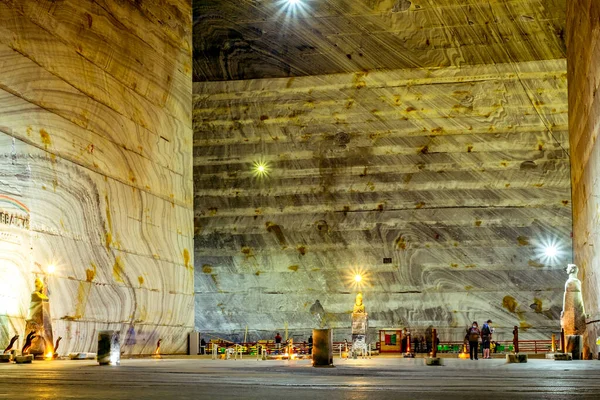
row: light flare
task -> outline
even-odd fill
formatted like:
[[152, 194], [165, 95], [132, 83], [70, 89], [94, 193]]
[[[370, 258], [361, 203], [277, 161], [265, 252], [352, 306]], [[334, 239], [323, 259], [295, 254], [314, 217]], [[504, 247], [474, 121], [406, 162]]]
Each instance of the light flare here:
[[308, 0], [278, 0], [277, 3], [279, 10], [276, 15], [277, 18], [283, 16], [284, 20], [284, 24], [286, 24], [292, 20], [293, 18], [298, 16], [305, 17], [309, 15], [309, 11]]
[[369, 273], [361, 267], [357, 267], [350, 270], [344, 278], [346, 285], [351, 287], [351, 288], [360, 290], [362, 288], [366, 286], [370, 286], [372, 285], [371, 281], [371, 277]]
[[538, 240], [535, 246], [535, 258], [538, 259], [541, 263], [550, 265], [557, 264], [561, 264], [567, 262], [564, 259], [568, 254], [562, 242], [556, 238], [550, 238]]
[[261, 178], [266, 177], [268, 176], [270, 172], [270, 168], [267, 162], [266, 162], [262, 160], [258, 160], [253, 163], [253, 175], [257, 178]]

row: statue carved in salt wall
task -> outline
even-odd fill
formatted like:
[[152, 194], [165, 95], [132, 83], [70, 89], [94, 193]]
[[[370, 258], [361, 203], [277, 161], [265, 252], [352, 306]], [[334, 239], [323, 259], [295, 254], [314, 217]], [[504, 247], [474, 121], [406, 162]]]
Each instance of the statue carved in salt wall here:
[[31, 345], [28, 350], [28, 353], [36, 356], [52, 356], [54, 352], [52, 326], [49, 304], [49, 300], [44, 283], [38, 278], [35, 279], [35, 290], [31, 295], [29, 314], [26, 324], [25, 333], [28, 334], [34, 331], [35, 335], [32, 341]]
[[584, 304], [581, 289], [581, 281], [577, 278], [578, 268], [575, 264], [568, 264], [567, 270], [568, 278], [565, 285], [565, 289], [563, 301], [563, 310], [561, 314], [561, 328], [563, 328], [566, 335], [583, 335], [586, 328]]

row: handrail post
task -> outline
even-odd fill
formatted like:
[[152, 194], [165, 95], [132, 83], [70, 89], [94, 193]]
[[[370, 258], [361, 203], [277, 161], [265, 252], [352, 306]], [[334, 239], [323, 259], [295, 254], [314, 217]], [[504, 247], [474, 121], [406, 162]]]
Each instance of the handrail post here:
[[564, 328], [562, 328], [561, 331], [561, 351], [562, 353], [566, 353], [566, 349], [565, 336]]
[[514, 353], [517, 354], [519, 353], [519, 347], [518, 330], [518, 326], [514, 326], [513, 333], [514, 336], [513, 337]]

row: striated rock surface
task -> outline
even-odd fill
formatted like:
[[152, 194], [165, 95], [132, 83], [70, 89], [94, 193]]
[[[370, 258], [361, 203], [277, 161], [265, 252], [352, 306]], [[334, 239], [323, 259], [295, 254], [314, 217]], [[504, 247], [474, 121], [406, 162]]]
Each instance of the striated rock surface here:
[[599, 99], [597, 95], [600, 70], [600, 53], [598, 33], [600, 28], [600, 4], [592, 0], [575, 0], [568, 2], [567, 17], [568, 40], [569, 116], [569, 124], [572, 167], [571, 172], [573, 187], [573, 225], [575, 261], [580, 270], [583, 298], [588, 319], [584, 346], [593, 354], [597, 353], [596, 341], [600, 334], [600, 252], [596, 250], [600, 244], [600, 232], [598, 228], [598, 219], [600, 215], [600, 203], [597, 193], [599, 189], [598, 176], [600, 172], [600, 148], [597, 141], [600, 118]]
[[[191, 119], [191, 4], [187, 0], [130, 2], [108, 0], [20, 1], [0, 1], [0, 206], [3, 220], [0, 226], [0, 344], [18, 332], [22, 338], [34, 276], [46, 276], [55, 336], [62, 336], [60, 353], [95, 351], [98, 330], [119, 330], [124, 340], [122, 350], [129, 353], [153, 353], [156, 340], [163, 338], [163, 352], [186, 352], [186, 333], [193, 328], [193, 257]], [[48, 265], [55, 265], [56, 271], [49, 276]]]
[[[474, 320], [494, 320], [500, 340], [510, 340], [513, 325], [522, 326], [521, 337], [546, 337], [560, 326], [565, 265], [571, 255], [571, 209], [567, 122], [567, 88], [565, 59], [441, 68], [402, 69], [290, 78], [194, 83], [194, 168], [196, 328], [241, 339], [247, 325], [252, 337], [267, 337], [284, 328], [307, 337], [314, 324], [309, 308], [319, 299], [329, 325], [341, 336], [350, 334], [350, 318], [357, 289], [353, 276], [361, 270], [371, 330], [409, 326], [414, 334], [432, 324], [444, 339], [462, 340], [465, 326]], [[561, 250], [559, 259], [548, 263], [540, 254], [548, 240], [558, 241]], [[258, 177], [254, 166], [265, 162], [268, 174]]]
[[287, 1], [263, 1], [213, 0], [209, 1], [194, 1], [194, 81], [234, 80], [317, 75], [386, 69], [433, 68], [482, 64], [495, 64], [565, 58], [566, 53], [565, 44], [565, 24], [566, 0], [492, 0], [348, 0], [304, 1], [298, 6], [289, 6]]

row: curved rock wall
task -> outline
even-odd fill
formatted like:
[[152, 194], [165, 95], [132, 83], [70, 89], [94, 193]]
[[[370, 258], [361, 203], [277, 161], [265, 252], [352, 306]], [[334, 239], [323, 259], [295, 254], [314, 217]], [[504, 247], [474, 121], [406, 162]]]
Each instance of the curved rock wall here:
[[600, 172], [599, 147], [597, 141], [600, 103], [597, 99], [598, 79], [600, 72], [600, 65], [597, 60], [600, 55], [597, 44], [600, 40], [598, 36], [599, 28], [600, 6], [597, 2], [588, 0], [573, 0], [568, 3], [567, 17], [568, 39], [569, 109], [569, 125], [571, 148], [573, 195], [573, 213], [575, 261], [580, 268], [579, 277], [582, 282], [585, 310], [588, 315], [587, 336], [586, 344], [593, 354], [597, 356], [597, 340], [600, 336], [600, 278], [599, 254], [595, 247], [600, 241], [600, 234], [597, 229], [600, 205], [596, 191], [598, 187], [597, 177]]
[[[162, 352], [186, 352], [186, 335], [193, 327], [193, 257], [191, 123], [191, 4], [187, 0], [128, 2], [107, 0], [21, 1], [0, 1], [0, 211], [16, 217], [0, 225], [0, 347], [15, 333], [22, 337], [35, 275], [45, 279], [49, 290], [54, 337], [62, 336], [60, 354], [76, 351], [95, 351], [97, 330], [114, 329], [122, 332], [124, 350], [129, 353], [153, 353], [157, 339], [162, 338]], [[57, 269], [52, 275], [47, 269], [52, 263]]]

